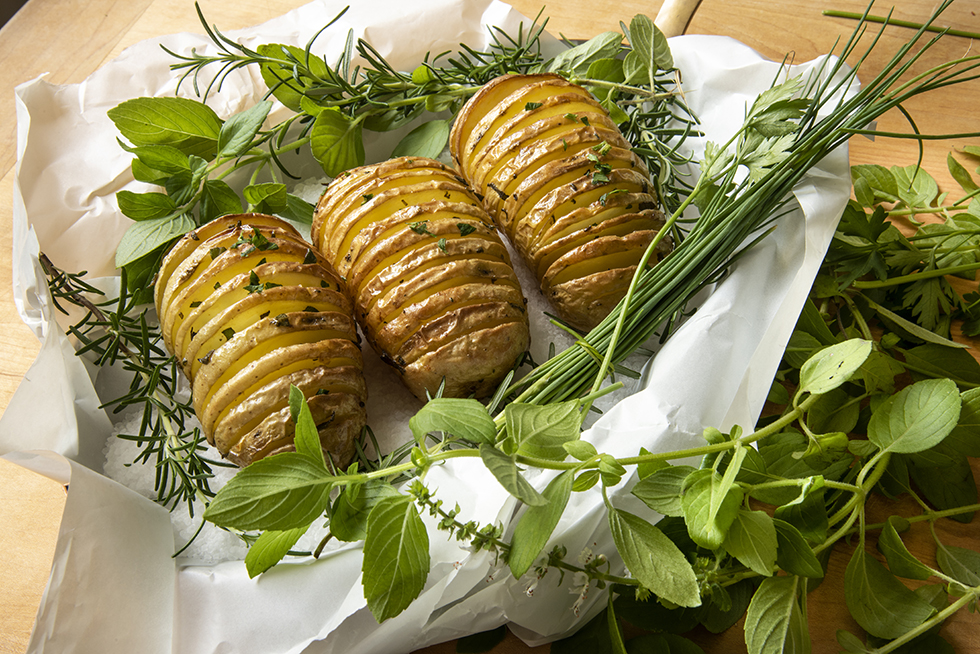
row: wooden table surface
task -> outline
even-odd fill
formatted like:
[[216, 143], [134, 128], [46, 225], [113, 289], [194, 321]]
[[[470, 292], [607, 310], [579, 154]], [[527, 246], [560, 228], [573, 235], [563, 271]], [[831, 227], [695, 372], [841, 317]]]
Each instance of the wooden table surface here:
[[[51, 83], [78, 82], [133, 43], [177, 31], [200, 31], [191, 0], [30, 0], [0, 32], [0, 252], [0, 412], [6, 406], [38, 350], [38, 342], [18, 317], [11, 295], [11, 212], [16, 146], [13, 87], [46, 72]], [[0, 459], [0, 608], [0, 654], [24, 652], [52, 559], [64, 498], [62, 487]], [[704, 0], [687, 33], [731, 35], [776, 61], [788, 55], [802, 62], [829, 51], [838, 35], [851, 33], [852, 21], [822, 17], [822, 9], [864, 10], [864, 0]], [[655, 16], [660, 0], [564, 0], [546, 6], [550, 32], [573, 38], [587, 38], [599, 32], [616, 28], [637, 12]], [[980, 82], [976, 81], [933, 96], [918, 98], [907, 107], [924, 133], [963, 133], [980, 129]], [[829, 578], [808, 600], [815, 652], [838, 652], [833, 636], [839, 627], [860, 633], [843, 606], [841, 587], [848, 551], [840, 547], [831, 562]], [[206, 16], [224, 31], [257, 24], [303, 4], [305, 0], [199, 0]], [[857, 139], [852, 140], [851, 163], [911, 164], [916, 160], [916, 145], [907, 141]], [[962, 612], [942, 632], [962, 652], [980, 654], [980, 617]], [[948, 191], [956, 188], [945, 167], [946, 153], [970, 141], [927, 142], [924, 165]], [[943, 24], [980, 33], [980, 17], [972, 0], [960, 0], [946, 13]], [[708, 652], [745, 651], [740, 632], [735, 628], [719, 637], [701, 634], [699, 640]], [[865, 69], [876, 71], [910, 33], [892, 29]], [[935, 0], [901, 0], [895, 17], [920, 21], [931, 11]], [[972, 44], [964, 38], [948, 38], [929, 59], [937, 63], [965, 54]], [[975, 548], [980, 541], [980, 527], [951, 525], [952, 543]], [[542, 0], [515, 0], [511, 4], [532, 17], [541, 9]], [[897, 113], [880, 121], [881, 129], [902, 131], [908, 127]], [[909, 546], [924, 553], [933, 551], [927, 534], [918, 534]], [[511, 636], [495, 652], [530, 651]], [[427, 649], [431, 654], [455, 651], [451, 643]], [[888, 11], [884, 1], [876, 13]]]

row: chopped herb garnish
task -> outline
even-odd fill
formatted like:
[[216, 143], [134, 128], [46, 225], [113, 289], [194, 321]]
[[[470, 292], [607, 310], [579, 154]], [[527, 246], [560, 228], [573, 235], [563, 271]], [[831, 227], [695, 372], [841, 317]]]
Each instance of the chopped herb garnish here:
[[227, 248], [218, 246], [220, 247], [214, 247], [209, 250], [210, 257], [212, 261], [215, 259], [228, 249]]
[[605, 193], [601, 196], [599, 202], [604, 207], [609, 196], [625, 193], [629, 192], [626, 189], [618, 188]]
[[220, 282], [215, 282], [214, 286], [213, 287], [216, 291], [221, 286]]
[[311, 305], [309, 305], [304, 308], [304, 312], [315, 313], [319, 312], [320, 311], [318, 308]]
[[419, 221], [421, 222], [410, 223], [409, 226], [410, 229], [417, 234], [422, 235], [431, 235], [427, 228], [427, 221]]
[[303, 263], [308, 265], [309, 264], [313, 264], [317, 262], [317, 258], [315, 253], [311, 249], [307, 249], [306, 255], [304, 257]]
[[439, 248], [443, 253], [447, 253], [447, 243], [446, 238], [440, 238], [437, 244]]
[[536, 109], [542, 106], [542, 102], [527, 102], [524, 109], [528, 111]]
[[578, 122], [579, 120], [577, 115], [573, 113], [566, 113], [564, 117], [574, 122]]
[[467, 236], [477, 230], [473, 225], [466, 223], [457, 223], [457, 226], [462, 236]]
[[611, 147], [606, 141], [603, 141], [592, 148], [592, 150], [596, 152], [600, 155], [604, 155], [608, 153], [611, 149]]
[[191, 309], [192, 308], [196, 308], [200, 306], [201, 306], [202, 302], [200, 301], [195, 301], [190, 304]]
[[281, 313], [269, 321], [273, 326], [280, 327], [289, 325], [289, 319], [286, 313]]
[[590, 126], [590, 123], [588, 117], [584, 116], [583, 115], [580, 119], [582, 123], [586, 125], [586, 126]]
[[223, 330], [222, 331], [223, 336], [224, 335], [227, 340], [231, 340], [231, 339], [235, 334], [236, 333], [234, 329], [229, 327]]
[[236, 250], [242, 246], [247, 246], [239, 252], [243, 258], [248, 256], [253, 252], [257, 250], [265, 251], [278, 249], [278, 245], [270, 241], [259, 231], [254, 231], [250, 237], [240, 236], [238, 240], [233, 246]]
[[373, 194], [365, 194], [363, 195], [362, 196], [362, 204], [364, 204], [370, 201], [374, 196]]

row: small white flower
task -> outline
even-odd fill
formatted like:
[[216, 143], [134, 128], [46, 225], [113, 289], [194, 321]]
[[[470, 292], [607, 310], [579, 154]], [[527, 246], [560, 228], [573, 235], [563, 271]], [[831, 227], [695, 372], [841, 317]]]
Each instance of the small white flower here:
[[572, 581], [572, 587], [570, 590], [570, 594], [580, 594], [583, 590], [587, 590], [590, 584], [590, 580], [587, 574], [583, 572], [575, 572]]
[[578, 562], [583, 566], [587, 564], [591, 561], [593, 557], [593, 553], [591, 549], [586, 547], [578, 554]]
[[538, 584], [540, 577], [536, 577], [529, 583], [525, 589], [525, 594], [529, 597], [533, 597], [534, 592]]

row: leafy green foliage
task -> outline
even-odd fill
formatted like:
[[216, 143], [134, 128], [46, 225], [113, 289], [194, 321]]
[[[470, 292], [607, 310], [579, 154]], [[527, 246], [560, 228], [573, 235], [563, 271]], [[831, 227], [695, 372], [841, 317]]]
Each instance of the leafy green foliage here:
[[421, 592], [429, 572], [428, 533], [410, 496], [387, 497], [377, 503], [369, 514], [365, 539], [362, 571], [364, 590], [369, 609], [378, 621], [382, 622], [399, 614], [413, 602]]

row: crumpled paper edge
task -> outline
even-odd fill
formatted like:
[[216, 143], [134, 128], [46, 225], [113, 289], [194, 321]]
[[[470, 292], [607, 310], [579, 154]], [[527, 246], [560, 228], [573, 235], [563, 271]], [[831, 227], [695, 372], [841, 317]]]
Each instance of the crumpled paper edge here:
[[[182, 569], [177, 576], [174, 645], [176, 651], [318, 651], [391, 652], [394, 641], [402, 652], [511, 621], [516, 632], [530, 644], [546, 642], [574, 627], [579, 622], [569, 609], [575, 598], [564, 588], [546, 584], [531, 599], [523, 592], [526, 581], [514, 580], [483, 554], [475, 555], [436, 542], [431, 582], [420, 600], [403, 614], [379, 627], [364, 608], [359, 581], [360, 549], [348, 548], [315, 563], [282, 566], [255, 582], [243, 579], [243, 566], [233, 563], [207, 568], [192, 566]], [[695, 443], [704, 425], [752, 424], [760, 409], [774, 369], [827, 244], [840, 213], [822, 218], [822, 229], [805, 235], [806, 264], [799, 269], [767, 328], [737, 360], [745, 362], [743, 373], [727, 385], [726, 402], [709, 392], [700, 393], [697, 404], [708, 412], [698, 414], [687, 404], [684, 413], [662, 393], [651, 391], [638, 400], [622, 402], [595, 425], [588, 435], [602, 450], [617, 454], [635, 454], [638, 436], [649, 449], [674, 449]], [[571, 553], [591, 542], [599, 552], [611, 549], [600, 506], [577, 494], [558, 532]], [[290, 634], [303, 633], [288, 642], [279, 638], [283, 613], [277, 600], [301, 586], [301, 608], [331, 583], [347, 590], [332, 618], [288, 624]], [[265, 621], [216, 607], [214, 602], [202, 602], [201, 611], [184, 598], [199, 597], [223, 585], [255, 591], [277, 609], [272, 613], [258, 611]], [[510, 526], [514, 503], [496, 488], [495, 492], [474, 492], [463, 500], [464, 515]], [[654, 381], [681, 361], [686, 369], [692, 367], [681, 338], [673, 337], [655, 360], [646, 377]], [[426, 480], [455, 499], [457, 492], [446, 490], [461, 483], [472, 489], [472, 475], [479, 472], [455, 464], [440, 469], [444, 476], [432, 475]], [[767, 243], [777, 243], [778, 233], [743, 260], [719, 288], [743, 276], [752, 256], [765, 269]], [[840, 165], [846, 170], [846, 154], [831, 157], [835, 171], [816, 180], [841, 190]], [[721, 302], [724, 292], [716, 291], [691, 323], [710, 317], [710, 300]], [[798, 194], [805, 209], [815, 210], [813, 193], [803, 188]], [[34, 281], [22, 287], [17, 297], [30, 297], [26, 290], [44, 283], [34, 267]], [[719, 315], [705, 328], [724, 330], [724, 315]], [[700, 56], [713, 48], [704, 40], [692, 48]], [[326, 3], [311, 3], [297, 12], [323, 10]], [[619, 489], [615, 499], [628, 508], [629, 497]], [[15, 190], [15, 202], [27, 211], [19, 186]], [[250, 640], [256, 631], [266, 636], [271, 643]], [[0, 427], [0, 446], [5, 446], [3, 425], [8, 422], [6, 413]], [[369, 36], [374, 43], [385, 32], [377, 28]], [[649, 442], [658, 429], [663, 433], [655, 446]], [[96, 84], [84, 89], [87, 98], [96, 93]], [[742, 46], [728, 46], [744, 49], [747, 59], [759, 58]], [[441, 575], [448, 567], [459, 574]], [[583, 614], [597, 606], [594, 598]], [[711, 356], [705, 355], [705, 365], [711, 368]], [[44, 650], [42, 637], [34, 651]], [[54, 611], [46, 602], [40, 611]], [[276, 40], [275, 36], [262, 35], [262, 40]], [[195, 625], [193, 616], [208, 624]], [[50, 348], [63, 352], [63, 343]], [[488, 490], [496, 482], [485, 480]], [[36, 313], [24, 318], [37, 321]], [[197, 629], [209, 630], [206, 638]], [[113, 179], [109, 192], [117, 190]]]

